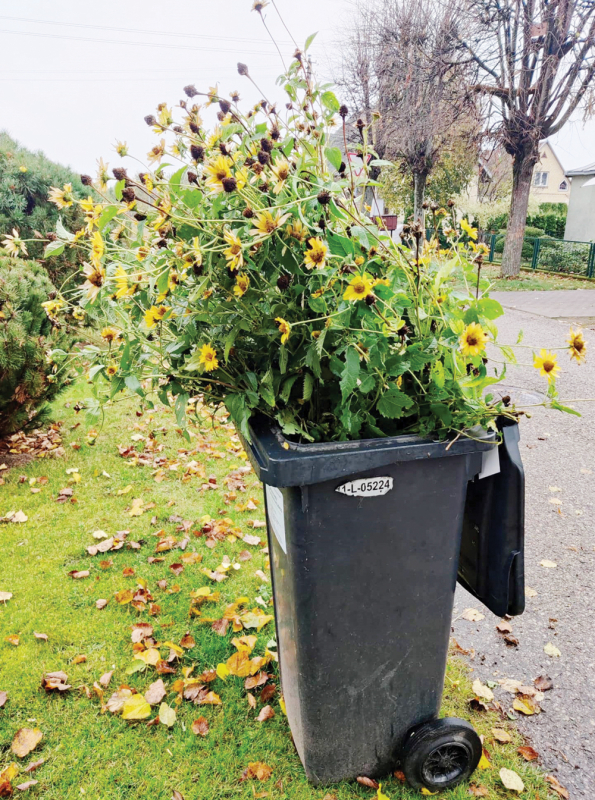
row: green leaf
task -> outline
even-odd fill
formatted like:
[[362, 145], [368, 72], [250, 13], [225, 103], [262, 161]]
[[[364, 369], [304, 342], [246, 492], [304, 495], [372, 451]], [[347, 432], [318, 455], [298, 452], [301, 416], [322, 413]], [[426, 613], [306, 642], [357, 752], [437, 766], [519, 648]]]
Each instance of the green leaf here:
[[405, 411], [413, 406], [413, 400], [403, 392], [399, 390], [395, 384], [390, 384], [388, 390], [384, 392], [377, 405], [378, 410], [384, 417], [392, 419], [397, 419], [403, 416]]
[[125, 378], [125, 383], [129, 391], [139, 394], [142, 397], [144, 397], [144, 392], [142, 388], [141, 384], [139, 380], [136, 376], [132, 375]]
[[99, 219], [97, 223], [98, 230], [103, 230], [108, 223], [116, 216], [119, 210], [117, 206], [110, 206], [104, 210]]
[[452, 331], [458, 336], [462, 334], [465, 329], [465, 325], [462, 319], [457, 318], [449, 320], [449, 326]]
[[266, 373], [260, 384], [259, 393], [268, 405], [272, 407], [276, 407], [276, 399], [273, 384], [273, 376], [272, 371], [270, 368]]
[[247, 408], [245, 396], [242, 394], [228, 394], [225, 399], [224, 403], [231, 416], [233, 422], [235, 423], [242, 434], [250, 443], [251, 440], [248, 425], [250, 414], [249, 408]]
[[551, 400], [551, 407], [556, 410], [574, 415], [579, 417], [582, 416], [579, 412], [572, 408], [568, 406], [564, 405], [560, 403], [556, 400]]
[[280, 371], [282, 375], [286, 373], [287, 369], [288, 360], [289, 354], [287, 349], [283, 344], [280, 349], [279, 356], [279, 363]]
[[325, 91], [321, 96], [321, 101], [323, 105], [333, 113], [337, 113], [340, 108], [340, 104], [334, 92], [330, 91]]
[[281, 389], [280, 394], [280, 398], [284, 403], [288, 402], [291, 392], [293, 386], [299, 377], [300, 375], [296, 374], [287, 378], [284, 382]]
[[438, 417], [445, 426], [449, 426], [452, 421], [452, 415], [450, 411], [447, 406], [441, 403], [432, 403], [430, 407], [433, 414]]
[[490, 320], [496, 319], [504, 313], [503, 309], [500, 303], [494, 299], [490, 298], [483, 298], [478, 301], [478, 309], [481, 315]]
[[336, 147], [325, 147], [325, 155], [330, 164], [338, 171], [340, 167], [343, 160], [342, 154], [340, 149]]
[[311, 399], [315, 382], [313, 376], [307, 372], [304, 374], [303, 391], [302, 399], [306, 402]]
[[70, 233], [64, 226], [60, 218], [58, 218], [56, 225], [56, 232], [59, 238], [66, 241], [73, 241], [75, 237], [74, 234]]
[[44, 250], [44, 257], [57, 256], [63, 253], [65, 247], [64, 242], [59, 240], [55, 240], [47, 244]]
[[351, 227], [352, 236], [359, 241], [362, 246], [366, 249], [370, 249], [370, 242], [368, 236], [368, 232], [361, 226], [355, 225]]
[[304, 51], [307, 51], [313, 42], [318, 32], [314, 32], [316, 33], [311, 34], [306, 40], [304, 48]]
[[181, 393], [176, 397], [174, 409], [178, 426], [184, 430], [186, 427], [186, 406], [190, 396], [188, 393]]
[[343, 401], [346, 400], [356, 387], [360, 372], [360, 361], [358, 352], [354, 347], [350, 347], [347, 351], [346, 356], [346, 360], [342, 375], [340, 385]]
[[122, 200], [123, 190], [125, 186], [125, 180], [123, 179], [116, 182], [114, 189], [114, 193], [117, 200], [120, 201]]

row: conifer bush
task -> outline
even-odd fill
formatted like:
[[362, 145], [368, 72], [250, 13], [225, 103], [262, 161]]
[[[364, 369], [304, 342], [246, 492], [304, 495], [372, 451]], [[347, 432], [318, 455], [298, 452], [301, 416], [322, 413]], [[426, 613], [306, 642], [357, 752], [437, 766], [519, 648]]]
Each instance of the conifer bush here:
[[55, 317], [56, 305], [61, 303], [55, 299], [56, 292], [43, 267], [34, 262], [14, 258], [0, 257], [0, 437], [13, 433], [33, 423], [39, 424], [47, 414], [49, 404], [70, 381], [68, 370], [65, 366], [66, 353], [71, 348], [73, 341], [70, 325], [62, 319], [59, 323]]

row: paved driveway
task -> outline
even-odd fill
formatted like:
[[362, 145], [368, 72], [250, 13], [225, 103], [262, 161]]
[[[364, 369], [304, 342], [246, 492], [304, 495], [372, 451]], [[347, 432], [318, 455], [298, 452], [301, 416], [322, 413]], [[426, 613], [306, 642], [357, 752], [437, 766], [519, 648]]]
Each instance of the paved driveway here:
[[[514, 679], [530, 685], [537, 676], [547, 674], [553, 679], [554, 689], [544, 694], [541, 714], [529, 717], [518, 714], [519, 725], [541, 757], [541, 765], [571, 792], [571, 798], [593, 798], [595, 794], [595, 402], [575, 404], [583, 414], [582, 418], [538, 408], [530, 409], [532, 417], [521, 422], [521, 451], [526, 473], [526, 583], [536, 594], [528, 600], [525, 614], [510, 621], [519, 647], [509, 646], [495, 628], [499, 620], [463, 590], [457, 589], [455, 618], [470, 606], [483, 612], [486, 618], [476, 623], [460, 619], [454, 621], [454, 637], [463, 648], [476, 650], [470, 663], [476, 675], [484, 681]], [[537, 348], [564, 346], [569, 324], [561, 319], [593, 319], [592, 328], [584, 327], [588, 346], [588, 362], [578, 367], [564, 352], [558, 356], [563, 370], [557, 381], [561, 399], [595, 398], [595, 291], [576, 291], [493, 293], [508, 309], [500, 326], [502, 340], [513, 344], [521, 327], [525, 334], [523, 343]], [[509, 371], [507, 385], [531, 403], [544, 388], [545, 381], [532, 366], [518, 366]], [[512, 707], [513, 695], [498, 688], [494, 692], [506, 709]], [[549, 642], [560, 650], [560, 657], [549, 657], [543, 650]], [[520, 360], [531, 364], [531, 350], [521, 350]], [[517, 308], [539, 310], [539, 316]], [[554, 563], [553, 567], [541, 566], [542, 561]]]

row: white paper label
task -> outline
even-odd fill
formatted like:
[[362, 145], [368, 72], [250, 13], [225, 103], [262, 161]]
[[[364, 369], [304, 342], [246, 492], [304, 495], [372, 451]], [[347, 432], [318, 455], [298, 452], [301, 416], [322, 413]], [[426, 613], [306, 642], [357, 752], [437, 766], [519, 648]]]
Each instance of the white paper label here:
[[284, 552], [287, 553], [284, 513], [284, 503], [283, 494], [278, 488], [266, 485], [267, 510], [270, 526], [276, 538]]
[[336, 491], [348, 496], [359, 497], [368, 497], [386, 495], [393, 487], [393, 477], [375, 477], [352, 481], [339, 486]]
[[500, 472], [499, 447], [497, 446], [489, 450], [482, 453], [482, 469], [479, 475], [479, 479], [485, 478]]

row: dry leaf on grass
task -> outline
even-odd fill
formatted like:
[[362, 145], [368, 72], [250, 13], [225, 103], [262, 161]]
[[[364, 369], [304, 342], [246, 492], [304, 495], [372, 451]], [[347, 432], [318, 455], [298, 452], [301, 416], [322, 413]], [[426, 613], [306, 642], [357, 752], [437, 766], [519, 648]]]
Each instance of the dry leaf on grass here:
[[108, 599], [98, 599], [95, 604], [97, 609], [101, 610], [106, 607], [108, 603]]
[[43, 675], [41, 683], [42, 688], [44, 688], [46, 692], [58, 691], [59, 692], [65, 692], [72, 688], [72, 686], [68, 684], [68, 677], [66, 673], [62, 671], [56, 671], [58, 672], [47, 673]]
[[34, 762], [31, 762], [24, 770], [25, 773], [29, 773], [32, 772], [41, 766], [45, 763], [45, 759], [42, 758]]
[[42, 730], [36, 729], [22, 728], [17, 731], [11, 746], [11, 750], [17, 757], [22, 758], [28, 755], [31, 751], [35, 749], [43, 737]]
[[502, 767], [499, 772], [500, 778], [505, 788], [512, 791], [523, 792], [525, 787], [523, 782], [519, 775], [513, 771]]
[[1, 591], [0, 594], [0, 602], [4, 602], [5, 603], [13, 597], [13, 593]]
[[2, 708], [6, 703], [8, 699], [8, 695], [6, 691], [0, 691], [0, 708]]
[[249, 779], [256, 779], [262, 781], [267, 780], [271, 775], [274, 769], [262, 762], [251, 762], [242, 774], [240, 780], [243, 781]]
[[166, 726], [172, 728], [176, 721], [176, 714], [175, 710], [165, 703], [161, 703], [159, 710], [159, 721]]
[[469, 785], [469, 791], [472, 796], [479, 797], [489, 797], [489, 790], [483, 786], [479, 786], [474, 783]]
[[26, 791], [34, 786], [38, 784], [38, 781], [33, 779], [17, 785], [16, 788], [20, 791]]
[[512, 741], [511, 735], [506, 731], [502, 729], [493, 728], [492, 733], [493, 737], [500, 743], [508, 743]]
[[166, 695], [166, 688], [162, 679], [159, 679], [151, 684], [145, 693], [145, 700], [151, 705], [159, 705]]
[[209, 727], [208, 722], [205, 717], [201, 716], [197, 720], [193, 721], [191, 728], [192, 732], [196, 735], [199, 735], [204, 737], [208, 735], [209, 731]]
[[257, 721], [263, 722], [272, 718], [276, 715], [273, 709], [270, 705], [267, 705], [262, 708], [257, 718]]
[[122, 707], [122, 718], [131, 721], [147, 719], [151, 714], [151, 707], [142, 694], [135, 694], [128, 698], [124, 703]]
[[477, 696], [486, 700], [490, 702], [494, 699], [494, 695], [491, 689], [487, 686], [483, 685], [479, 679], [476, 679], [472, 685], [472, 690], [475, 694]]
[[359, 784], [375, 790], [379, 789], [379, 783], [373, 779], [366, 776], [360, 776], [355, 779]]

